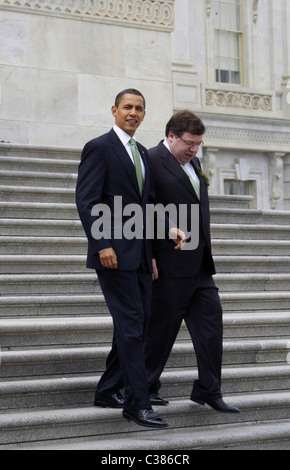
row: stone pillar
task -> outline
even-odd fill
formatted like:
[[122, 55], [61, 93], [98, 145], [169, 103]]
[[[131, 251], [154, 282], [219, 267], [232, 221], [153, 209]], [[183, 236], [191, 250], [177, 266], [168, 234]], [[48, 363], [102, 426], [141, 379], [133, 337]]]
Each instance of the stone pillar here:
[[218, 183], [218, 176], [216, 170], [216, 153], [220, 150], [217, 148], [209, 147], [204, 149], [202, 159], [201, 158], [203, 172], [208, 176], [210, 184], [209, 185], [209, 189], [208, 187], [209, 194], [219, 194], [223, 192], [219, 190]]
[[283, 206], [284, 194], [283, 188], [284, 184], [283, 179], [283, 156], [284, 158], [286, 153], [274, 152], [269, 154], [269, 185], [270, 205], [271, 209], [283, 210]]
[[175, 28], [171, 35], [172, 59], [173, 87], [173, 93], [174, 111], [185, 109], [189, 109], [195, 112], [201, 110], [201, 87], [198, 78], [198, 74], [196, 64], [196, 51], [193, 46], [195, 43], [195, 21], [196, 23], [195, 12], [197, 8], [196, 3], [191, 0], [175, 0]]
[[283, 33], [284, 39], [283, 38], [284, 61], [284, 73], [282, 79], [282, 110], [285, 117], [290, 118], [290, 4], [289, 0], [284, 0], [284, 12], [285, 12], [283, 20]]

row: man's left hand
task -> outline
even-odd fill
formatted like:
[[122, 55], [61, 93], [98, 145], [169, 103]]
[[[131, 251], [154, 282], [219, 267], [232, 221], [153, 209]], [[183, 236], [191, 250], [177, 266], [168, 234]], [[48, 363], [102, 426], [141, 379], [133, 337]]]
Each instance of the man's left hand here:
[[175, 227], [169, 230], [169, 236], [176, 244], [177, 245], [173, 248], [176, 249], [180, 249], [185, 245], [186, 241], [186, 236], [184, 232], [180, 229]]

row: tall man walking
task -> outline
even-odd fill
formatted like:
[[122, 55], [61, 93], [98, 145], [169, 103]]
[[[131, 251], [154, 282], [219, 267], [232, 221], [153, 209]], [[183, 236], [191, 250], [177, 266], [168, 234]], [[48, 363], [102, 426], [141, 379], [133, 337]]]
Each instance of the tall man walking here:
[[[183, 319], [186, 324], [192, 339], [197, 359], [199, 377], [194, 383], [190, 399], [202, 405], [206, 403], [214, 409], [221, 412], [235, 413], [240, 412], [237, 408], [230, 406], [223, 401], [221, 391], [222, 337], [222, 310], [217, 290], [212, 275], [216, 272], [211, 252], [209, 200], [207, 188], [196, 153], [201, 145], [205, 128], [201, 120], [190, 111], [181, 111], [172, 116], [166, 127], [166, 139], [149, 151], [149, 165], [156, 192], [156, 202], [165, 205], [174, 204], [177, 208], [186, 205], [187, 227], [178, 226], [184, 231], [193, 232], [194, 224], [199, 224], [199, 240], [194, 249], [187, 245], [181, 250], [172, 250], [172, 240], [154, 239], [153, 249], [158, 272], [158, 279], [153, 282], [152, 314], [150, 319], [146, 343], [146, 358], [152, 404], [165, 405], [169, 403], [158, 394], [160, 386], [160, 376], [166, 363]], [[199, 205], [199, 218], [193, 219], [192, 205]], [[195, 246], [193, 239], [190, 246]]]
[[[122, 408], [124, 417], [140, 425], [158, 428], [166, 427], [167, 423], [152, 410], [149, 394], [144, 352], [144, 340], [149, 317], [152, 285], [152, 258], [151, 241], [141, 237], [129, 239], [124, 235], [123, 227], [129, 219], [125, 215], [121, 222], [115, 214], [116, 196], [121, 203], [121, 214], [126, 213], [126, 207], [132, 204], [146, 214], [145, 206], [151, 200], [150, 181], [147, 150], [135, 140], [134, 135], [145, 116], [145, 99], [139, 91], [134, 89], [127, 89], [117, 95], [112, 111], [115, 121], [114, 127], [106, 134], [92, 140], [85, 145], [79, 167], [76, 195], [77, 208], [88, 240], [87, 267], [96, 270], [104, 296], [113, 319], [114, 333], [112, 348], [107, 358], [106, 369], [99, 382], [95, 396], [95, 406]], [[94, 234], [94, 224], [98, 225], [101, 211], [108, 209], [111, 217], [103, 231], [109, 227], [108, 232], [99, 237]], [[124, 399], [118, 390], [125, 384], [125, 395]], [[146, 217], [143, 222], [146, 231]]]

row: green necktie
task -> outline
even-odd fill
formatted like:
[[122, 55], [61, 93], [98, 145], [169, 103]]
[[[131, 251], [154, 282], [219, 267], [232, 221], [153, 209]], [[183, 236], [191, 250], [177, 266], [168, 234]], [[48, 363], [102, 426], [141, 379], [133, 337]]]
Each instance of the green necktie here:
[[135, 165], [137, 179], [140, 192], [141, 196], [142, 195], [143, 189], [143, 176], [142, 172], [141, 161], [138, 149], [136, 143], [134, 139], [130, 139], [130, 144], [133, 157]]
[[185, 172], [188, 176], [197, 195], [198, 199], [200, 199], [200, 186], [199, 182], [192, 177], [185, 167], [186, 166], [181, 164], [181, 166]]

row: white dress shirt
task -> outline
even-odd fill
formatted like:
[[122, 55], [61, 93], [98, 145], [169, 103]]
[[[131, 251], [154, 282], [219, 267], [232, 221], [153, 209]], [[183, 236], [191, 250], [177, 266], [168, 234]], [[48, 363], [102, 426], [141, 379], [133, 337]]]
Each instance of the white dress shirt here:
[[[134, 165], [135, 166], [133, 157], [131, 149], [130, 142], [131, 136], [130, 136], [116, 125], [117, 124], [114, 124], [113, 129], [116, 133], [123, 144], [129, 155]], [[143, 161], [141, 156], [139, 152], [141, 163], [141, 164], [143, 179], [144, 181], [145, 173], [145, 169]], [[136, 140], [134, 135], [132, 138]]]

